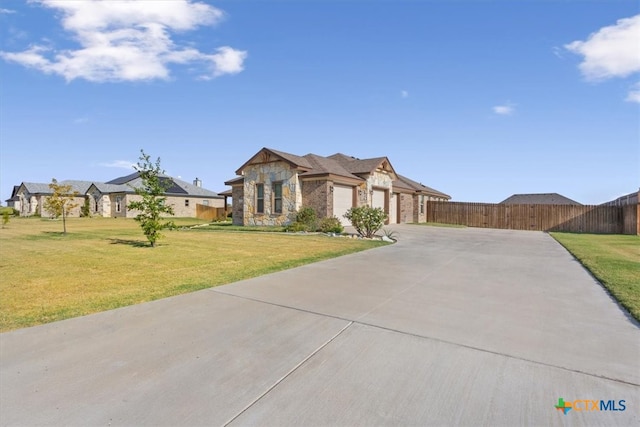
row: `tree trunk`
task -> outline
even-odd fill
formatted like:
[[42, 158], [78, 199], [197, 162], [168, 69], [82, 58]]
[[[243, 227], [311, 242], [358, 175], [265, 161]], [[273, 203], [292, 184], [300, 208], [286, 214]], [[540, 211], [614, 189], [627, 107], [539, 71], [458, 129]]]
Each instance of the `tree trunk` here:
[[66, 234], [66, 208], [65, 210], [63, 206], [62, 212], [63, 220], [63, 234], [67, 235]]

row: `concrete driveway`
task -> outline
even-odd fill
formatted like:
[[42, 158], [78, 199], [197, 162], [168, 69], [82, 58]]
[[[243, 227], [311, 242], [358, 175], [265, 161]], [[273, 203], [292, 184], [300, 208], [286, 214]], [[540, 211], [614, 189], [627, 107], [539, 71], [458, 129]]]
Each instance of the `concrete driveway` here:
[[[640, 331], [592, 277], [561, 246], [545, 233], [479, 229], [452, 229], [404, 225], [395, 227], [400, 239], [397, 244], [191, 294], [61, 322], [0, 334], [0, 424], [7, 425], [258, 425], [263, 426], [396, 425], [637, 425], [640, 421]], [[569, 402], [582, 401], [615, 400], [616, 410], [592, 410], [592, 402], [579, 402], [566, 415], [554, 408], [560, 397]]]

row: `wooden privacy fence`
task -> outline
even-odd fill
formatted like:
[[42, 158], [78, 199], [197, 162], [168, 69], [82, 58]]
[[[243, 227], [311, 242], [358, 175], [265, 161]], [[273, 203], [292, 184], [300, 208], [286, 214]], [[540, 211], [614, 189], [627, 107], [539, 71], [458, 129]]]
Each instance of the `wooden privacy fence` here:
[[196, 217], [199, 219], [210, 221], [217, 219], [221, 217], [226, 217], [226, 212], [225, 208], [218, 208], [204, 205], [200, 204], [196, 204]]
[[429, 201], [427, 205], [427, 222], [463, 225], [473, 227], [498, 228], [502, 229], [599, 233], [626, 234], [638, 234], [638, 215], [639, 205], [631, 205], [622, 207], [597, 205], [544, 205], [538, 204], [520, 205], [473, 203]]

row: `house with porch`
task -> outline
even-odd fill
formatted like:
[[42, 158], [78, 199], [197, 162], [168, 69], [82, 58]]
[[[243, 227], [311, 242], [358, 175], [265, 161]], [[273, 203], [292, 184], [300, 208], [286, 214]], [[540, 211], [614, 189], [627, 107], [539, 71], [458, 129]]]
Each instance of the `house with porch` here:
[[426, 203], [430, 200], [449, 200], [450, 196], [397, 173], [387, 157], [361, 159], [340, 153], [326, 157], [314, 154], [300, 156], [263, 147], [236, 171], [237, 177], [226, 182], [231, 187], [233, 223], [237, 225], [285, 225], [295, 221], [296, 212], [303, 207], [313, 207], [319, 218], [335, 216], [345, 225], [350, 225], [344, 214], [352, 207], [366, 205], [381, 208], [388, 215], [387, 224], [426, 221]]

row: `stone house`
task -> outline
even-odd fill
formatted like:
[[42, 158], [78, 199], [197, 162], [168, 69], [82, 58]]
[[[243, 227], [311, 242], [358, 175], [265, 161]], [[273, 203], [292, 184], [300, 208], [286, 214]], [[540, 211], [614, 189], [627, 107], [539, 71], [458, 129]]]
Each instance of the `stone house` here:
[[20, 199], [17, 193], [20, 187], [14, 185], [12, 191], [11, 197], [10, 198], [5, 200], [6, 204], [7, 202], [7, 207], [11, 207], [19, 212], [20, 210]]
[[[127, 205], [132, 201], [141, 199], [135, 193], [134, 188], [141, 185], [141, 180], [138, 172], [126, 176], [117, 178], [105, 183], [100, 182], [67, 180], [58, 183], [64, 185], [71, 185], [72, 191], [78, 192], [78, 196], [74, 198], [75, 207], [69, 212], [69, 217], [78, 217], [86, 200], [88, 200], [91, 216], [134, 218], [139, 212], [127, 209]], [[202, 188], [200, 180], [196, 179], [193, 184], [164, 175], [161, 179], [166, 180], [169, 188], [165, 194], [167, 198], [167, 203], [173, 206], [176, 217], [196, 217], [197, 205], [201, 205], [219, 208], [224, 208], [224, 197], [212, 191]], [[20, 216], [40, 215], [44, 217], [52, 215], [43, 208], [45, 199], [52, 194], [49, 184], [23, 182], [18, 188], [16, 193], [20, 207]]]
[[[90, 201], [91, 213], [96, 216], [134, 218], [139, 212], [127, 209], [128, 204], [133, 201], [140, 200], [140, 196], [136, 195], [134, 189], [143, 184], [138, 172], [132, 174], [114, 179], [105, 183], [92, 183], [86, 193]], [[168, 188], [165, 194], [168, 204], [172, 206], [176, 217], [196, 217], [196, 205], [200, 205], [219, 208], [224, 208], [224, 197], [212, 191], [202, 188], [200, 180], [196, 178], [193, 184], [166, 175], [161, 177]]]
[[[43, 217], [49, 217], [54, 215], [45, 209], [44, 205], [47, 198], [53, 194], [53, 192], [47, 183], [38, 183], [22, 182], [15, 194], [18, 200], [20, 216], [26, 216], [39, 215]], [[92, 183], [89, 181], [65, 180], [57, 183], [61, 185], [70, 185], [72, 192], [77, 192], [77, 197], [74, 197], [73, 203], [77, 205], [68, 212], [68, 216], [75, 217], [80, 216], [80, 210], [84, 203], [86, 191]]]
[[236, 171], [237, 177], [224, 183], [232, 187], [233, 221], [235, 225], [283, 225], [294, 221], [297, 211], [303, 207], [313, 207], [320, 218], [335, 216], [345, 225], [350, 224], [344, 215], [350, 207], [366, 205], [382, 208], [388, 216], [387, 224], [426, 221], [426, 203], [430, 200], [449, 200], [450, 196], [398, 174], [387, 157], [360, 159], [339, 153], [327, 157], [311, 154], [300, 156], [263, 147]]

